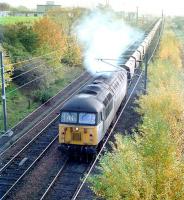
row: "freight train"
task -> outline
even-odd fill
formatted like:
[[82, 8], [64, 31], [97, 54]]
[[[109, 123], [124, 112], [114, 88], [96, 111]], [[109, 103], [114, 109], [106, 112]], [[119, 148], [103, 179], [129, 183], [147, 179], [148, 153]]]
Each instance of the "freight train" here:
[[144, 59], [144, 55], [146, 54], [151, 43], [154, 42], [153, 38], [159, 29], [161, 25], [162, 20], [160, 18], [155, 24], [152, 29], [142, 42], [132, 53], [123, 65], [120, 65], [122, 70], [117, 70], [113, 72], [109, 75], [104, 74], [94, 77], [93, 81], [89, 84], [83, 87], [78, 94], [74, 95], [63, 107], [60, 112], [59, 135], [59, 141], [61, 149], [65, 150], [74, 151], [78, 151], [89, 153], [95, 153], [98, 147], [103, 141], [103, 139], [109, 127], [113, 120], [120, 105], [125, 98], [127, 93], [128, 82], [133, 78], [135, 69], [140, 66], [140, 61]]

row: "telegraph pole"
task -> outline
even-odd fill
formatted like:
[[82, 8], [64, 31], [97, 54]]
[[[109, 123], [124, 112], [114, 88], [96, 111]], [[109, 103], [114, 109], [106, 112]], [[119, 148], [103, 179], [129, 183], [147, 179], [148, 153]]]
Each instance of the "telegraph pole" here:
[[5, 85], [4, 72], [5, 74], [4, 70], [3, 59], [3, 54], [4, 53], [0, 52], [0, 61], [1, 73], [2, 89], [2, 98], [3, 108], [4, 124], [4, 132], [8, 131], [7, 130], [7, 115], [6, 102], [6, 98]]

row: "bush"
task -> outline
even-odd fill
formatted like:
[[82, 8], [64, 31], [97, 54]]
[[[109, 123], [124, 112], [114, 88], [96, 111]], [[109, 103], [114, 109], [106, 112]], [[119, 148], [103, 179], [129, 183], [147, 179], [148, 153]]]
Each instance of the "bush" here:
[[98, 196], [108, 200], [117, 200], [124, 199], [128, 200], [137, 199], [143, 199], [147, 200], [158, 199], [158, 200], [163, 199], [172, 200], [176, 199], [180, 200], [184, 199], [184, 165], [183, 156], [184, 144], [183, 140], [184, 126], [184, 111], [183, 72], [181, 66], [180, 51], [179, 53], [180, 44], [175, 40], [173, 33], [166, 34], [163, 38], [159, 53], [160, 58], [150, 66], [150, 71], [151, 73], [149, 85], [149, 91], [148, 95], [142, 96], [139, 101], [140, 108], [138, 110], [143, 117], [143, 122], [139, 127], [139, 131], [143, 137], [137, 136], [135, 134], [135, 141], [128, 137], [116, 136], [116, 140], [112, 153], [106, 153], [100, 161], [100, 167], [99, 167], [101, 174], [95, 175], [90, 177], [90, 181], [92, 189]]
[[52, 94], [50, 94], [47, 90], [39, 91], [41, 90], [37, 91], [34, 93], [34, 101], [44, 103], [48, 101], [52, 96]]

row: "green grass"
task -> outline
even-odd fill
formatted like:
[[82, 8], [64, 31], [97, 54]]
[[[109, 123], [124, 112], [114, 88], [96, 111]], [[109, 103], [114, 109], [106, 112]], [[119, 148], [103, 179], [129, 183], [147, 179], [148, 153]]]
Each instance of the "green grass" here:
[[[34, 102], [31, 99], [31, 104], [29, 108], [29, 103], [30, 99], [22, 93], [18, 91], [8, 94], [8, 92], [16, 88], [16, 87], [17, 86], [13, 85], [6, 89], [7, 95], [7, 112], [8, 124], [8, 128], [12, 127], [34, 110], [41, 105], [38, 101], [38, 103]], [[53, 96], [65, 87], [76, 78], [83, 72], [83, 69], [78, 67], [63, 67], [63, 70], [59, 73], [63, 73], [61, 75], [62, 78], [58, 80], [47, 89], [46, 89], [48, 93], [52, 96]], [[3, 129], [3, 120], [2, 103], [0, 103], [0, 131], [4, 130]]]
[[15, 24], [21, 22], [27, 23], [31, 23], [36, 20], [40, 18], [41, 17], [35, 17], [31, 16], [27, 17], [23, 16], [9, 16], [5, 17], [1, 17], [0, 20], [0, 25], [10, 25]]

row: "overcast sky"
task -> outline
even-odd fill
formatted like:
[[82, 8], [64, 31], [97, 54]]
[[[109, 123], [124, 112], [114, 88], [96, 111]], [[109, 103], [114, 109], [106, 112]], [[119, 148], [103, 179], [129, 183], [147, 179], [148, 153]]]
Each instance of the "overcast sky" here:
[[[114, 9], [118, 10], [122, 10], [135, 11], [137, 5], [139, 8], [140, 13], [146, 13], [161, 14], [161, 10], [163, 9], [165, 14], [174, 15], [184, 15], [184, 1], [182, 0], [109, 0], [110, 4]], [[55, 4], [58, 4], [63, 6], [75, 6], [94, 7], [98, 4], [100, 3], [105, 4], [106, 0], [54, 0]], [[21, 5], [25, 6], [29, 8], [36, 8], [37, 3], [38, 4], [45, 4], [47, 0], [0, 0], [0, 2], [3, 2], [8, 3], [13, 6], [17, 6]]]

